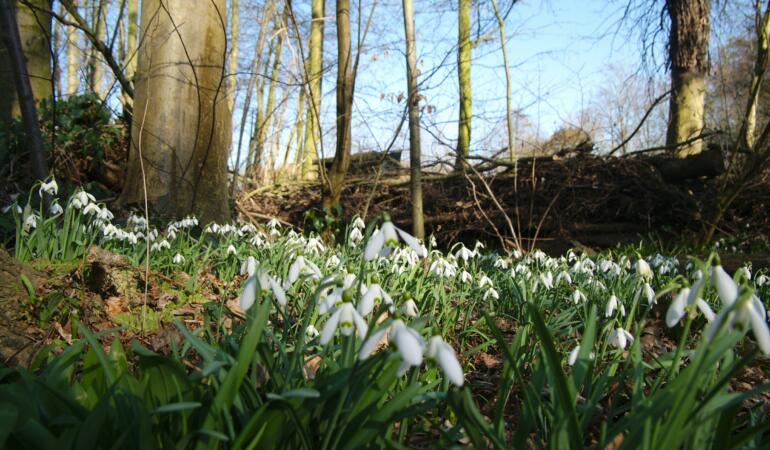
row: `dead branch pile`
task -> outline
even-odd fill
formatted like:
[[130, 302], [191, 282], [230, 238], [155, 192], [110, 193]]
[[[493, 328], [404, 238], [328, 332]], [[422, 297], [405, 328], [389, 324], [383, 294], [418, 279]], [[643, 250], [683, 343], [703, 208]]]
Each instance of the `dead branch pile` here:
[[[538, 159], [519, 162], [515, 176], [512, 169], [485, 172], [484, 179], [516, 229], [520, 231], [525, 243], [537, 240], [539, 245], [556, 250], [581, 244], [606, 248], [617, 243], [638, 241], [639, 237], [653, 232], [677, 236], [698, 234], [714, 206], [716, 184], [713, 178], [705, 177], [671, 181], [670, 173], [664, 178], [659, 160], [651, 157], [623, 158], [603, 158], [584, 155], [567, 159]], [[478, 176], [458, 174], [425, 177], [424, 193], [426, 233], [433, 233], [441, 243], [480, 240], [488, 242], [511, 238], [505, 215], [495, 203]], [[408, 184], [402, 180], [384, 180], [375, 184], [372, 178], [365, 180], [351, 180], [343, 192], [341, 203], [347, 218], [357, 214], [370, 218], [387, 211], [396, 223], [409, 230], [411, 218]], [[239, 213], [254, 219], [276, 216], [287, 222], [303, 226], [305, 212], [320, 205], [320, 186], [311, 184], [281, 186], [256, 194], [242, 193], [238, 200]], [[721, 226], [724, 231], [770, 235], [770, 219], [766, 206], [770, 204], [770, 182], [767, 175], [746, 191], [729, 212]]]

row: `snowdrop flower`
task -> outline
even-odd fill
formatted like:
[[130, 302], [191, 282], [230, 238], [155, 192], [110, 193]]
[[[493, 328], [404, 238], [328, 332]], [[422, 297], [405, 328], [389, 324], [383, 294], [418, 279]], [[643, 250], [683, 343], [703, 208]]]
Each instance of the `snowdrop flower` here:
[[649, 265], [643, 258], [639, 258], [635, 264], [636, 272], [642, 279], [646, 281], [650, 281], [653, 277], [654, 273]]
[[237, 253], [237, 251], [234, 245], [230, 244], [227, 248], [227, 254], [230, 255], [236, 255]]
[[341, 262], [339, 258], [336, 254], [332, 254], [327, 260], [325, 264], [326, 269], [327, 268], [332, 268], [338, 266]]
[[499, 298], [499, 294], [494, 288], [490, 287], [491, 288], [487, 289], [483, 296], [483, 300], [485, 301], [489, 299], [490, 297], [496, 300], [500, 299]]
[[322, 277], [320, 269], [315, 264], [307, 260], [303, 256], [298, 255], [290, 267], [287, 280], [287, 285], [291, 285], [302, 276], [309, 276], [316, 279], [320, 279]]
[[541, 273], [539, 274], [538, 279], [539, 284], [540, 284], [547, 289], [552, 289], [553, 287], [553, 276], [551, 272], [547, 271], [548, 272]]
[[738, 297], [738, 285], [729, 274], [725, 271], [721, 265], [717, 265], [712, 268], [712, 275], [714, 286], [724, 306], [732, 305]]
[[354, 247], [364, 239], [364, 236], [362, 232], [359, 228], [352, 228], [349, 235], [349, 243], [351, 247]]
[[71, 197], [70, 203], [75, 209], [79, 209], [83, 208], [89, 204], [95, 202], [95, 198], [93, 195], [82, 190], [80, 190]]
[[114, 217], [113, 213], [106, 208], [107, 207], [103, 207], [97, 211], [97, 217], [98, 219], [106, 222], [111, 221]]
[[763, 274], [761, 274], [756, 278], [755, 282], [758, 287], [762, 287], [763, 286], [767, 283], [769, 279], [767, 275]]
[[334, 311], [325, 324], [321, 332], [320, 342], [323, 346], [330, 342], [338, 327], [344, 336], [351, 336], [357, 330], [360, 336], [366, 336], [368, 327], [364, 319], [350, 302], [345, 302]]
[[634, 340], [633, 336], [627, 331], [622, 328], [618, 328], [610, 332], [608, 339], [609, 343], [616, 348], [625, 349], [628, 343], [632, 343]]
[[404, 302], [404, 304], [399, 308], [399, 312], [403, 314], [408, 317], [413, 318], [419, 316], [419, 311], [417, 305], [413, 299], [409, 299]]
[[568, 360], [568, 364], [569, 366], [573, 366], [577, 360], [578, 355], [580, 350], [580, 346], [578, 345], [569, 353]]
[[364, 248], [363, 258], [366, 262], [374, 259], [378, 256], [386, 256], [398, 245], [399, 238], [402, 240], [417, 253], [419, 257], [424, 257], [426, 254], [419, 242], [415, 237], [393, 225], [393, 223], [386, 219], [381, 228], [372, 235]]
[[466, 247], [464, 245], [460, 244], [460, 248], [454, 253], [455, 257], [462, 260], [466, 262], [470, 259], [471, 259], [475, 256], [475, 252], [470, 250]]
[[360, 350], [358, 355], [360, 360], [365, 360], [374, 352], [384, 336], [387, 332], [389, 345], [395, 344], [402, 359], [402, 363], [398, 370], [398, 376], [403, 375], [411, 367], [417, 367], [421, 365], [423, 360], [423, 350], [425, 344], [421, 336], [415, 330], [405, 325], [401, 320], [396, 319], [387, 327], [374, 333], [365, 341]]
[[429, 342], [427, 356], [436, 362], [449, 381], [456, 386], [461, 387], [464, 383], [464, 376], [462, 372], [462, 368], [456, 356], [454, 349], [439, 336], [433, 336]]
[[167, 229], [167, 233], [166, 234], [168, 239], [173, 240], [177, 237], [177, 231], [178, 231], [177, 227], [173, 226], [174, 225], [169, 225]]
[[261, 271], [252, 275], [247, 279], [240, 299], [240, 307], [245, 311], [252, 307], [256, 299], [257, 289], [259, 286], [260, 292], [263, 296], [271, 292], [281, 306], [285, 306], [287, 302], [285, 294], [278, 281], [276, 280], [265, 271]]
[[325, 247], [321, 241], [317, 238], [313, 237], [308, 240], [306, 244], [306, 248], [309, 253], [317, 255], [325, 251]]
[[240, 268], [240, 274], [242, 275], [247, 274], [250, 278], [256, 271], [258, 263], [254, 256], [249, 256], [242, 264]]
[[668, 309], [666, 315], [666, 325], [670, 328], [676, 325], [684, 316], [686, 312], [686, 308], [691, 309], [693, 305], [702, 312], [709, 322], [713, 321], [715, 316], [708, 304], [699, 295], [701, 286], [697, 283], [703, 283], [699, 280], [692, 288], [683, 288], [674, 299]]
[[10, 204], [4, 207], [2, 211], [3, 215], [9, 212], [10, 210], [15, 209], [17, 213], [18, 214], [22, 214], [22, 209], [15, 201]]
[[255, 247], [260, 248], [264, 246], [265, 245], [265, 241], [262, 236], [261, 234], [256, 234], [248, 240], [249, 244]]
[[586, 297], [584, 293], [578, 289], [577, 288], [573, 291], [572, 295], [572, 299], [574, 304], [578, 304], [586, 301]]
[[376, 284], [371, 284], [359, 301], [357, 309], [359, 313], [363, 316], [370, 314], [374, 309], [382, 303], [388, 305], [391, 312], [392, 313], [394, 309], [393, 305], [393, 301], [389, 294], [382, 289], [380, 285], [375, 283]]
[[29, 232], [32, 229], [36, 228], [37, 222], [37, 216], [33, 213], [31, 213], [27, 215], [27, 216], [24, 220], [23, 225], [23, 229], [25, 233]]
[[461, 283], [467, 283], [472, 282], [473, 278], [471, 274], [464, 270], [460, 273], [459, 279], [460, 278]]
[[717, 316], [710, 325], [706, 333], [706, 340], [712, 340], [722, 323], [726, 322], [729, 329], [748, 330], [749, 328], [753, 331], [755, 339], [759, 348], [766, 356], [770, 356], [770, 331], [766, 319], [766, 313], [763, 304], [756, 295], [751, 295], [750, 297], [739, 300], [737, 305], [725, 307]]
[[650, 285], [650, 284], [645, 282], [642, 287], [642, 294], [646, 298], [648, 305], [652, 306], [652, 305], [656, 303], [655, 294], [654, 290], [653, 289]]
[[508, 269], [510, 266], [510, 262], [505, 259], [499, 257], [495, 260], [494, 265], [495, 268]]
[[314, 339], [316, 337], [320, 334], [316, 327], [315, 326], [311, 324], [306, 328], [305, 333], [306, 337], [310, 339]]
[[172, 259], [172, 262], [176, 264], [180, 264], [184, 263], [185, 259], [181, 254], [177, 253]]
[[52, 178], [49, 182], [40, 184], [39, 193], [40, 197], [45, 193], [51, 195], [56, 195], [58, 192], [58, 185], [56, 181]]
[[448, 278], [452, 277], [456, 275], [456, 269], [454, 265], [446, 259], [440, 258], [431, 263], [428, 271], [439, 276]]
[[88, 203], [83, 209], [83, 214], [92, 215], [97, 215], [97, 216], [101, 213], [101, 209], [99, 207], [96, 203]]
[[493, 282], [492, 281], [488, 276], [484, 274], [479, 280], [478, 284], [480, 288], [488, 287], [492, 287], [493, 286]]
[[563, 282], [567, 284], [568, 285], [572, 284], [572, 278], [570, 274], [566, 271], [561, 271], [557, 276], [555, 282], [557, 285], [562, 283]]
[[365, 229], [366, 226], [364, 221], [363, 220], [360, 216], [356, 215], [352, 223], [352, 227], [361, 230]]
[[61, 206], [58, 202], [54, 202], [50, 205], [49, 210], [49, 214], [54, 215], [60, 214], [63, 212], [63, 208]]
[[437, 242], [435, 237], [432, 233], [429, 239], [429, 243], [432, 248], [434, 248], [437, 246]]
[[615, 295], [611, 295], [605, 307], [605, 317], [611, 317], [616, 309], [619, 309], [621, 313], [621, 316], [625, 316], [625, 310], [624, 306], [618, 299]]
[[276, 229], [281, 227], [281, 225], [279, 221], [274, 217], [268, 221], [268, 227], [272, 229]]

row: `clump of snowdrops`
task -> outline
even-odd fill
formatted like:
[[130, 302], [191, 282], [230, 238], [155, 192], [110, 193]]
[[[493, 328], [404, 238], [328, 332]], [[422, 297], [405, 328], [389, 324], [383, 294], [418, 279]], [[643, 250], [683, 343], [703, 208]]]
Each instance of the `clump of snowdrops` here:
[[[768, 445], [767, 380], [758, 382], [749, 390], [736, 390], [733, 381], [748, 367], [766, 371], [770, 346], [766, 314], [767, 276], [744, 268], [728, 275], [716, 255], [683, 264], [671, 256], [637, 254], [633, 249], [591, 257], [570, 252], [556, 259], [541, 252], [499, 254], [459, 243], [445, 252], [398, 229], [387, 216], [368, 225], [356, 217], [339, 246], [329, 247], [318, 236], [298, 234], [274, 219], [265, 224], [201, 224], [192, 216], [156, 229], [140, 216], [132, 216], [124, 227], [107, 220], [97, 223], [69, 201], [86, 244], [97, 243], [142, 265], [150, 246], [150, 264], [156, 271], [197, 273], [205, 267], [224, 279], [241, 279], [237, 311], [209, 307], [206, 323], [195, 329], [176, 323], [183, 340], [168, 357], [155, 354], [134, 341], [127, 350], [116, 339], [107, 351], [85, 327], [77, 327], [79, 338], [58, 355], [42, 353], [33, 369], [0, 373], [0, 412], [14, 418], [6, 442], [27, 444], [34, 437], [65, 447], [89, 443], [136, 448], [208, 446], [234, 448], [312, 447], [317, 448], [400, 447], [420, 435], [438, 449], [460, 444], [483, 448], [619, 446], [656, 449], [689, 447], [740, 448]], [[28, 246], [27, 258], [43, 256], [23, 218], [19, 215], [17, 245]], [[493, 354], [500, 360], [488, 370], [480, 368], [476, 354]], [[67, 225], [57, 218], [41, 234], [54, 236]], [[487, 397], [490, 390], [485, 378], [498, 380]], [[29, 429], [45, 430], [47, 434], [31, 435]]]

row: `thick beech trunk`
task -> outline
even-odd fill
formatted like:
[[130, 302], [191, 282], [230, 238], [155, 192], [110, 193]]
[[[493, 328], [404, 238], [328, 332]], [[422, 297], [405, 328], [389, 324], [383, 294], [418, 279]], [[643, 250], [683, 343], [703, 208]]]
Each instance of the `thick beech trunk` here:
[[226, 163], [229, 149], [231, 121], [224, 84], [224, 72], [226, 63], [225, 32], [219, 19], [224, 12], [224, 0], [189, 2], [185, 0], [144, 0], [142, 7], [141, 31], [143, 38], [139, 52], [132, 134], [127, 180], [121, 199], [124, 204], [143, 204], [144, 192], [142, 166], [146, 175], [147, 196], [156, 217], [167, 218], [195, 214], [204, 222], [228, 220]]

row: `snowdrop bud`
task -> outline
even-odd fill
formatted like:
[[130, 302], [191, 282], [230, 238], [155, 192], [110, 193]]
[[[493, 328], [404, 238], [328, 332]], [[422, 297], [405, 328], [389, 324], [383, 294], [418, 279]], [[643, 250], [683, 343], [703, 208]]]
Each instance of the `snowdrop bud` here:
[[413, 299], [408, 299], [399, 309], [400, 312], [406, 316], [413, 318], [419, 316], [419, 311], [415, 302]]
[[578, 345], [569, 353], [568, 360], [568, 364], [569, 366], [573, 366], [577, 360], [578, 355], [580, 350], [580, 346]]
[[646, 281], [652, 280], [654, 273], [650, 266], [644, 259], [641, 258], [636, 261], [636, 272], [640, 277]]

